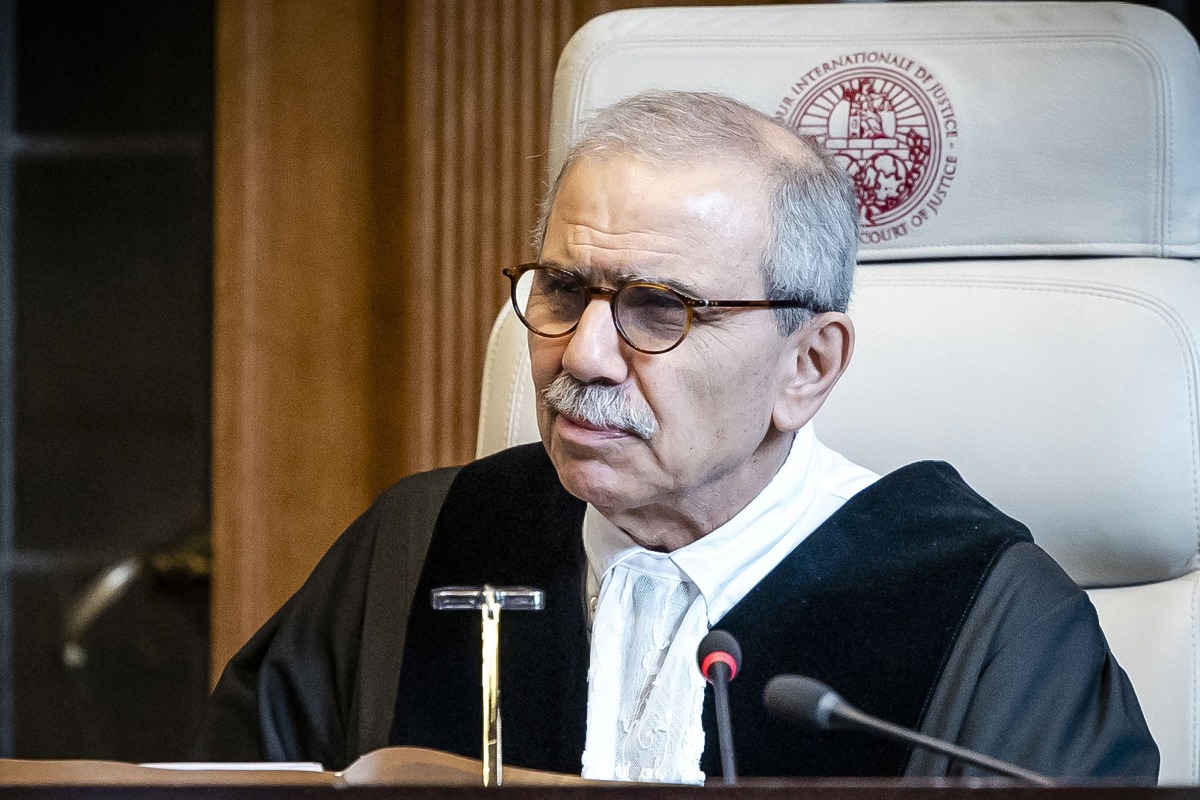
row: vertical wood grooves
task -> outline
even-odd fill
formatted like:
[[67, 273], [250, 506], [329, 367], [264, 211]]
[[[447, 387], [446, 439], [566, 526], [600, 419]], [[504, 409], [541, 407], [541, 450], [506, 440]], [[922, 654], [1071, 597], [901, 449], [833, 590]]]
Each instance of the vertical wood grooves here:
[[[560, 0], [515, 0], [499, 4], [489, 0], [430, 0], [412, 5], [404, 22], [408, 32], [405, 74], [411, 77], [426, 63], [434, 85], [422, 94], [421, 85], [406, 81], [404, 110], [406, 152], [397, 156], [405, 173], [422, 175], [422, 180], [406, 180], [400, 203], [410, 218], [430, 217], [432, 237], [389, 237], [389, 252], [407, 276], [400, 289], [411, 296], [399, 308], [413, 312], [402, 321], [400, 364], [411, 365], [398, 397], [410, 422], [392, 428], [403, 433], [393, 437], [394, 475], [469, 460], [474, 448], [482, 365], [491, 323], [508, 293], [499, 268], [531, 257], [528, 239], [542, 190], [551, 83], [558, 54], [574, 26], [573, 6]], [[432, 153], [416, 145], [415, 127], [431, 140]]]
[[[460, 199], [460, 220], [456, 236], [459, 247], [459, 262], [451, 267], [450, 272], [458, 284], [457, 301], [464, 309], [478, 309], [477, 288], [482, 277], [479, 263], [480, 243], [480, 218], [486, 198], [483, 177], [480, 171], [481, 139], [480, 134], [482, 87], [482, 54], [494, 45], [493, 38], [479, 35], [478, 22], [482, 9], [477, 1], [463, 0], [470, 6], [460, 15], [462, 50], [463, 90], [460, 95], [460, 124], [464, 133], [460, 164], [463, 187], [470, 186], [474, 191], [465, 192]], [[471, 394], [461, 380], [474, 371], [466, 365], [475, 363], [478, 351], [477, 338], [479, 313], [461, 314], [462, 325], [456, 339], [460, 350], [449, 364], [446, 377], [455, 387], [453, 403], [447, 406], [454, 409], [452, 435], [444, 456], [452, 458], [459, 442], [466, 439], [464, 431], [472, 428], [467, 416], [466, 400]]]
[[[441, 292], [437, 302], [439, 320], [455, 319], [446, 315], [447, 310], [455, 307], [457, 273], [462, 267], [458, 260], [461, 230], [457, 224], [461, 199], [469, 194], [470, 188], [464, 181], [462, 153], [463, 136], [461, 106], [463, 85], [461, 48], [465, 45], [460, 34], [464, 0], [453, 0], [442, 7], [447, 11], [441, 63], [446, 82], [443, 88], [442, 105], [444, 117], [442, 133], [450, 144], [445, 160], [439, 165], [443, 178], [441, 190], [443, 209], [441, 236], [442, 251], [439, 266]], [[456, 326], [453, 336], [439, 336], [440, 357], [436, 372], [439, 395], [438, 408], [440, 419], [434, 430], [434, 458], [440, 463], [447, 463], [455, 424], [453, 399], [457, 393], [455, 384], [449, 373], [455, 354], [461, 351], [460, 334]], [[438, 333], [448, 333], [447, 326], [439, 324]], [[461, 326], [462, 315], [457, 318]], [[451, 42], [455, 47], [446, 47]]]
[[[482, 204], [477, 214], [477, 229], [474, 248], [477, 267], [472, 307], [481, 311], [493, 308], [492, 298], [497, 277], [495, 263], [500, 255], [497, 232], [500, 185], [497, 174], [497, 163], [500, 156], [498, 130], [504, 125], [497, 106], [499, 55], [506, 45], [499, 35], [496, 17], [498, 3], [484, 3], [479, 22], [479, 33], [485, 43], [478, 65], [480, 81], [480, 96], [475, 112], [480, 158], [479, 168]], [[482, 314], [476, 313], [472, 340], [473, 350], [471, 363], [482, 365], [488, 332]], [[462, 418], [469, 421], [471, 408], [478, 410], [479, 402], [478, 380], [472, 387], [464, 383], [461, 399]], [[474, 445], [476, 424], [466, 424], [460, 434], [460, 442]]]
[[[492, 240], [497, 261], [492, 266], [498, 284], [503, 280], [497, 271], [520, 260], [519, 251], [513, 248], [513, 242], [504, 240], [503, 231], [511, 237], [518, 229], [516, 210], [521, 200], [521, 190], [516, 178], [518, 161], [526, 156], [518, 148], [513, 123], [497, 124], [498, 157], [495, 164], [497, 191], [501, 193], [495, 218], [497, 235]], [[515, 67], [515, 54], [520, 49], [516, 46], [513, 13], [501, 13], [497, 25], [497, 39], [500, 44], [497, 60], [498, 89], [492, 111], [492, 120], [511, 120], [515, 118], [518, 73]], [[491, 299], [494, 308], [499, 305], [494, 294]]]
[[[517, 49], [515, 85], [516, 96], [514, 100], [515, 116], [520, 149], [527, 156], [518, 163], [516, 186], [520, 187], [515, 199], [519, 202], [526, 200], [525, 192], [532, 182], [537, 180], [534, 166], [539, 149], [536, 139], [539, 127], [535, 113], [535, 103], [537, 99], [536, 85], [540, 78], [532, 68], [531, 48], [527, 39], [519, 44]], [[528, 20], [538, 15], [533, 5], [534, 0], [518, 0], [518, 16], [517, 27], [526, 33], [530, 26], [522, 25], [521, 20]], [[521, 220], [523, 209], [517, 208], [516, 213], [517, 219]]]
[[[222, 97], [215, 117], [214, 154], [214, 256], [217, 266], [214, 273], [213, 520], [212, 634], [214, 667], [220, 664], [220, 647], [242, 638], [257, 612], [247, 572], [262, 561], [263, 536], [244, 534], [258, 529], [253, 515], [259, 505], [260, 485], [254, 475], [254, 455], [261, 450], [257, 444], [258, 421], [243, 410], [257, 406], [252, 382], [254, 349], [237, 344], [246, 341], [253, 316], [247, 271], [219, 268], [222, 263], [248, 264], [255, 260], [254, 238], [244, 223], [254, 217], [255, 205], [241, 162], [256, 159], [255, 110], [262, 102], [248, 89], [259, 82], [254, 68], [265, 61], [247, 59], [259, 38], [241, 5], [227, 3], [218, 5], [216, 77]], [[240, 150], [232, 143], [244, 142]]]
[[434, 375], [435, 355], [431, 341], [420, 338], [435, 333], [436, 312], [429, 301], [438, 268], [433, 252], [437, 238], [437, 205], [432, 199], [442, 156], [442, 140], [432, 106], [440, 91], [440, 59], [430, 57], [429, 49], [439, 42], [440, 21], [436, 6], [405, 5], [403, 12], [385, 22], [379, 35], [383, 41], [404, 41], [404, 46], [395, 56], [401, 79], [388, 85], [389, 94], [398, 97], [396, 117], [388, 119], [378, 142], [378, 158], [389, 167], [384, 179], [394, 179], [399, 190], [380, 217], [387, 245], [379, 257], [385, 279], [380, 288], [396, 309], [381, 333], [398, 369], [387, 377], [389, 391], [378, 398], [380, 418], [385, 421], [382, 452], [377, 459], [376, 485], [384, 485], [420, 464], [435, 463], [428, 438], [422, 435], [423, 426], [436, 417], [434, 400], [425, 382]]
[[294, 590], [340, 530], [369, 501], [370, 389], [368, 351], [373, 213], [369, 196], [373, 11], [368, 0], [352, 0], [331, 15], [326, 8], [253, 0], [221, 0], [218, 5], [218, 57], [215, 159], [215, 291], [213, 433], [214, 662], [219, 664]]

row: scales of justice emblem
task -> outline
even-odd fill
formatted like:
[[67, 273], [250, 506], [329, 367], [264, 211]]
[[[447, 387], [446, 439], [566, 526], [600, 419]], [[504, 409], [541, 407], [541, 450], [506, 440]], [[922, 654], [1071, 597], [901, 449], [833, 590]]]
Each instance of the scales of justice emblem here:
[[873, 245], [894, 240], [925, 224], [937, 213], [957, 169], [957, 158], [948, 152], [957, 133], [957, 121], [945, 90], [930, 72], [909, 59], [889, 53], [870, 52], [843, 56], [809, 71], [782, 100], [775, 117], [822, 143], [853, 178], [860, 212], [861, 242]]

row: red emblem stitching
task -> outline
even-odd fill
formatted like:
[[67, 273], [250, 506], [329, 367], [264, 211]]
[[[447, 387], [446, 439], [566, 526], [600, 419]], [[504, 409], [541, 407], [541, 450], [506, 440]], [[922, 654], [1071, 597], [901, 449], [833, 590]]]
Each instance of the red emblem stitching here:
[[823, 143], [853, 178], [860, 210], [860, 242], [865, 245], [888, 243], [922, 226], [938, 214], [958, 169], [958, 158], [953, 152], [959, 124], [947, 91], [930, 71], [909, 58], [882, 51], [861, 51], [829, 60], [810, 70], [793, 85], [776, 110], [776, 118]]

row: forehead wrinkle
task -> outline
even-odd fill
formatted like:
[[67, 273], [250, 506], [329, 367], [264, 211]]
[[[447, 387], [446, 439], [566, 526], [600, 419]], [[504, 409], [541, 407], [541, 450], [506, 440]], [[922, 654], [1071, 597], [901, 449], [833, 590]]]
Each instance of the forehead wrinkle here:
[[685, 264], [690, 263], [691, 257], [675, 247], [655, 248], [649, 234], [633, 233], [603, 234], [605, 240], [599, 241], [567, 235], [560, 246], [548, 245], [551, 255], [543, 259], [544, 263], [560, 260], [572, 264], [578, 271], [602, 272], [616, 276], [634, 275], [631, 270], [652, 269], [669, 261], [676, 260]]
[[[581, 222], [562, 222], [564, 228], [563, 243], [566, 248], [593, 249], [603, 251], [625, 251], [636, 254], [647, 254], [663, 256], [683, 256], [678, 244], [694, 247], [711, 245], [719, 232], [707, 222], [686, 218], [681, 221], [665, 223], [653, 228], [606, 230]], [[659, 242], [666, 244], [672, 241], [676, 246], [665, 249], [655, 249], [654, 245]]]

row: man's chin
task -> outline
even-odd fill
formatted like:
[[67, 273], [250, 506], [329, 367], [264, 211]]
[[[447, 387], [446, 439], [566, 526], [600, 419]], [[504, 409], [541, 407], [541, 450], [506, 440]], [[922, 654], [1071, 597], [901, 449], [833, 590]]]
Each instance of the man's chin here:
[[560, 480], [567, 492], [573, 496], [602, 510], [623, 505], [628, 493], [620, 491], [617, 484], [601, 479], [595, 475], [568, 470], [559, 472]]
[[605, 508], [621, 504], [623, 498], [628, 496], [629, 476], [620, 464], [612, 464], [598, 454], [588, 454], [557, 440], [548, 451], [562, 484], [568, 492], [579, 499], [601, 508]]

